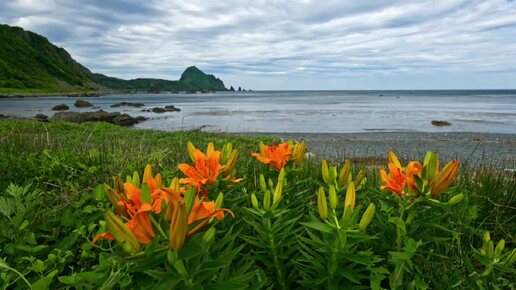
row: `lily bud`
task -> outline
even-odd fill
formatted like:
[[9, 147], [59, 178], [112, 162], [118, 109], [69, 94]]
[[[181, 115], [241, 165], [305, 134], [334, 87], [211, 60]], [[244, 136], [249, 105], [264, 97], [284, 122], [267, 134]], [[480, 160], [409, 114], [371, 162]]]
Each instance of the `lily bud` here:
[[365, 172], [362, 168], [362, 170], [360, 170], [356, 177], [355, 182], [354, 182], [359, 188], [365, 176]]
[[437, 176], [434, 179], [430, 184], [430, 191], [432, 196], [437, 197], [448, 188], [451, 183], [455, 177], [458, 171], [459, 163], [458, 161], [454, 161], [448, 163], [443, 169], [441, 173]]
[[183, 201], [185, 204], [187, 214], [191, 214], [190, 213], [194, 205], [196, 196], [196, 190], [194, 187], [190, 187], [183, 197]]
[[193, 154], [196, 149], [192, 142], [189, 141], [187, 144], [187, 151], [190, 158], [192, 162], [195, 162], [195, 158], [194, 158]]
[[490, 235], [490, 234], [487, 230], [484, 234], [483, 238], [485, 242], [486, 240], [486, 242], [490, 240], [491, 240]]
[[320, 187], [318, 191], [317, 198], [317, 204], [320, 216], [323, 220], [327, 219], [328, 215], [328, 209], [326, 199], [325, 192], [323, 187]]
[[188, 221], [185, 204], [181, 203], [175, 207], [173, 215], [171, 222], [170, 229], [169, 242], [170, 248], [178, 252], [182, 250], [188, 229]]
[[171, 189], [175, 192], [178, 193], [180, 192], [180, 183], [178, 178], [176, 177], [172, 179], [169, 187]]
[[329, 184], [329, 173], [328, 164], [326, 160], [323, 160], [321, 166], [321, 171], [323, 179], [326, 184]]
[[212, 227], [204, 233], [202, 238], [202, 242], [203, 244], [207, 244], [211, 243], [214, 239], [215, 235], [216, 232], [214, 227]]
[[431, 182], [436, 176], [438, 174], [439, 166], [438, 154], [434, 152], [428, 151], [425, 157], [424, 163], [424, 167], [426, 172], [426, 181]]
[[366, 210], [363, 215], [359, 223], [358, 228], [362, 231], [366, 229], [372, 220], [374, 216], [375, 210], [375, 205], [372, 203], [371, 203]]
[[285, 170], [282, 168], [279, 175], [278, 180], [278, 182], [275, 189], [273, 197], [273, 204], [275, 204], [279, 202], [282, 198], [283, 184], [284, 186], [285, 178]]
[[[152, 166], [149, 164], [147, 164], [144, 170], [143, 181], [143, 183], [147, 183], [147, 180], [151, 178], [153, 178], [153, 173]], [[133, 180], [134, 182], [134, 178], [133, 176]]]
[[398, 159], [395, 154], [391, 151], [389, 151], [388, 154], [388, 159], [389, 163], [395, 164], [393, 165], [397, 168], [401, 168], [401, 165]]
[[232, 145], [231, 143], [228, 143], [224, 145], [222, 151], [221, 150], [221, 155], [220, 159], [221, 163], [227, 163], [229, 157], [232, 152], [233, 152]]
[[348, 183], [350, 174], [351, 172], [351, 162], [350, 160], [346, 160], [340, 171], [338, 181], [338, 185], [342, 187], [343, 186], [344, 186]]
[[332, 209], [336, 209], [338, 205], [338, 200], [337, 193], [335, 187], [336, 186], [330, 185], [329, 190], [329, 196], [330, 206]]
[[259, 205], [258, 200], [255, 194], [253, 192], [251, 195], [251, 201], [253, 208], [258, 209], [259, 209]]
[[494, 251], [494, 258], [498, 258], [502, 252], [505, 246], [505, 240], [503, 239], [501, 239], [498, 243]]
[[295, 165], [299, 167], [301, 164], [304, 158], [306, 151], [306, 145], [305, 141], [300, 142], [302, 143], [297, 143], [294, 148], [293, 151], [292, 158], [294, 161]]
[[264, 209], [267, 210], [270, 208], [271, 202], [271, 194], [270, 190], [266, 190], [264, 194], [264, 202], [263, 200]]
[[260, 142], [260, 146], [259, 147], [260, 153], [262, 156], [266, 156], [265, 149], [268, 147], [262, 142]]
[[449, 204], [447, 205], [455, 205], [462, 201], [464, 198], [465, 197], [463, 193], [456, 195], [449, 199], [447, 203]]
[[222, 207], [224, 195], [222, 192], [220, 192], [217, 197], [215, 203], [214, 209], [218, 209]]
[[346, 221], [351, 215], [354, 209], [355, 205], [355, 200], [356, 196], [355, 187], [353, 182], [350, 182], [347, 189], [344, 206], [344, 212], [343, 216]]
[[119, 194], [107, 184], [104, 184], [104, 188], [107, 196], [110, 202], [115, 208], [118, 213], [123, 216], [127, 218], [129, 218], [128, 214], [123, 206], [119, 205], [119, 202], [122, 198], [123, 197]]
[[230, 176], [233, 171], [235, 166], [237, 162], [238, 152], [236, 149], [228, 155], [230, 156], [228, 157], [223, 170], [225, 175], [228, 176]]
[[136, 170], [133, 174], [132, 180], [131, 184], [132, 182], [136, 187], [140, 187], [141, 185], [139, 175], [137, 171]]
[[327, 185], [331, 185], [336, 184], [337, 178], [337, 168], [334, 166], [330, 166], [329, 169], [329, 182], [331, 182]]
[[207, 147], [206, 154], [208, 156], [209, 156], [215, 151], [214, 144], [211, 142], [210, 142]]
[[272, 179], [270, 177], [268, 180], [268, 184], [269, 188], [273, 189], [272, 188], [274, 187], [274, 183]]
[[264, 175], [262, 174], [260, 174], [259, 181], [260, 188], [262, 192], [265, 192], [267, 189], [267, 187]]
[[115, 238], [119, 242], [123, 245], [124, 249], [132, 253], [136, 253], [140, 252], [140, 245], [138, 241], [135, 236], [123, 222], [111, 211], [107, 211], [104, 215], [105, 221], [106, 221], [106, 225], [109, 231]]

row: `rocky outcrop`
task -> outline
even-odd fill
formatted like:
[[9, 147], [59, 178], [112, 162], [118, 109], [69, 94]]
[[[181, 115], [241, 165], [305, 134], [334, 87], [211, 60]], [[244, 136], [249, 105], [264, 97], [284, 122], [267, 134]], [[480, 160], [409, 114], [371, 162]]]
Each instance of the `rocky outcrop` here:
[[114, 108], [117, 107], [133, 107], [138, 108], [146, 106], [142, 103], [138, 103], [124, 102], [119, 102], [121, 103], [117, 103], [110, 106]]
[[37, 120], [42, 121], [48, 121], [48, 117], [49, 118], [47, 115], [40, 113], [39, 113], [33, 117]]
[[181, 111], [180, 109], [175, 107], [176, 106], [170, 105], [169, 106], [161, 107], [156, 107], [151, 109], [143, 110], [141, 111], [148, 112], [161, 113], [170, 112], [174, 112]]
[[51, 109], [54, 111], [64, 111], [69, 110], [69, 107], [65, 104], [60, 104], [55, 106]]
[[131, 126], [139, 122], [146, 120], [146, 118], [142, 117], [133, 118], [127, 114], [123, 114], [119, 112], [113, 112], [109, 113], [102, 110], [91, 112], [59, 112], [55, 114], [51, 119], [51, 121], [65, 121], [78, 123], [91, 122], [97, 121], [106, 122], [122, 126]]
[[432, 125], [441, 127], [442, 126], [449, 126], [453, 125], [451, 123], [447, 121], [438, 120], [435, 120], [431, 121], [431, 123]]
[[93, 104], [87, 101], [81, 100], [76, 100], [76, 103], [75, 101], [74, 106], [79, 108], [84, 107], [92, 107], [93, 105]]

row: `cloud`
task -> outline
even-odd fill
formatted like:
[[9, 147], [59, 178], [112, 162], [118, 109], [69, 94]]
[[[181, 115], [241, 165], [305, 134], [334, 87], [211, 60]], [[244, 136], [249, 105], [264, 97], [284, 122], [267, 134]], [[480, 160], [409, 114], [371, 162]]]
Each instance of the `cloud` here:
[[136, 1], [122, 0], [111, 1], [91, 0], [16, 0], [0, 3], [0, 22], [19, 26], [46, 36], [53, 42], [67, 49], [75, 58], [93, 71], [126, 78], [143, 77], [156, 77], [177, 79], [186, 66], [197, 65], [202, 69], [221, 76], [227, 83], [256, 89], [331, 88], [337, 89], [360, 88], [407, 87], [406, 80], [410, 79], [421, 86], [440, 87], [436, 80], [451, 87], [445, 76], [456, 78], [461, 87], [472, 88], [486, 86], [509, 87], [505, 80], [516, 74], [516, 3], [512, 1], [490, 0], [356, 1], [288, 1], [260, 0], [245, 4], [240, 1], [179, 1], [157, 0]]

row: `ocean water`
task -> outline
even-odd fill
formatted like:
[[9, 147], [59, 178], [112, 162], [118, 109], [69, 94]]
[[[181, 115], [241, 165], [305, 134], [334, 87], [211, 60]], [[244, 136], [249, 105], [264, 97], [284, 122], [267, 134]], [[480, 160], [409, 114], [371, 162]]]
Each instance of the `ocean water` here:
[[[205, 94], [141, 94], [107, 95], [96, 98], [82, 98], [107, 111], [116, 111], [126, 113], [132, 116], [144, 116], [151, 119], [136, 125], [139, 128], [149, 128], [170, 131], [198, 128], [208, 131], [239, 132], [338, 133], [365, 132], [467, 132], [516, 133], [516, 90], [476, 90], [464, 91], [275, 91], [225, 92]], [[22, 117], [32, 117], [38, 113], [53, 115], [51, 108], [55, 105], [63, 103], [68, 104], [72, 111], [91, 111], [91, 108], [76, 108], [72, 105], [78, 98], [62, 97], [22, 98], [0, 99], [0, 114]], [[181, 112], [169, 112], [160, 114], [148, 112], [141, 112], [142, 108], [111, 108], [110, 105], [123, 101], [145, 103], [145, 109], [168, 105], [173, 105], [181, 109]], [[450, 122], [453, 126], [437, 127], [432, 125], [431, 120], [442, 120]]]

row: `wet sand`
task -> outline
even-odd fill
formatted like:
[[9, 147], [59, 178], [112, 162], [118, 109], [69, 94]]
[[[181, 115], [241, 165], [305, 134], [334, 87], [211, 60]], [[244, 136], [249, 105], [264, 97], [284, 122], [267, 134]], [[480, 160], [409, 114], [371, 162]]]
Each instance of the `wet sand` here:
[[426, 152], [430, 150], [438, 152], [442, 161], [457, 159], [467, 166], [483, 166], [510, 171], [516, 171], [516, 134], [484, 133], [453, 132], [447, 133], [407, 132], [371, 132], [369, 133], [343, 133], [339, 134], [329, 133], [239, 133], [240, 135], [255, 136], [274, 136], [286, 140], [306, 140], [310, 151], [318, 158], [326, 158], [336, 160], [342, 160], [349, 158], [370, 163], [383, 162], [388, 150], [393, 150], [400, 158], [423, 160]]

